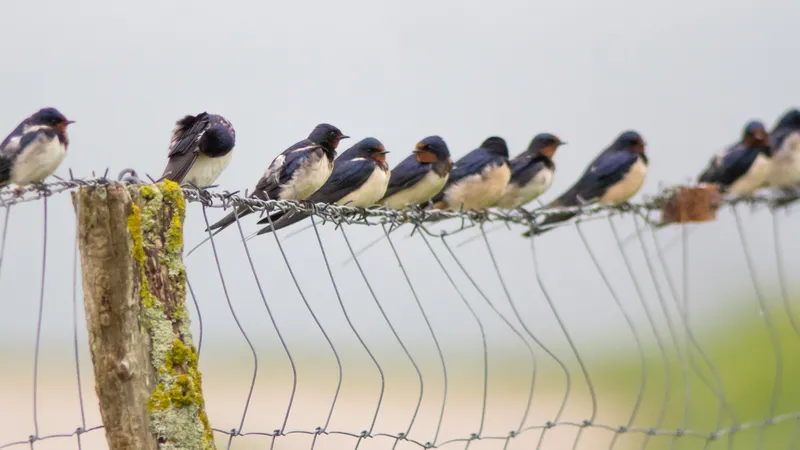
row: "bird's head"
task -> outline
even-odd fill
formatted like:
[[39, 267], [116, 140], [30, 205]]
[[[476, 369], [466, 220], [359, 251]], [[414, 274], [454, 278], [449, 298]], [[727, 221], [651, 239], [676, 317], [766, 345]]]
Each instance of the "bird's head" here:
[[742, 138], [742, 143], [747, 146], [766, 145], [769, 137], [765, 127], [763, 123], [756, 120], [754, 120], [747, 123], [743, 129]]
[[488, 137], [481, 145], [481, 148], [485, 149], [490, 153], [494, 155], [503, 157], [508, 159], [509, 153], [508, 147], [504, 139], [496, 136]]
[[31, 116], [28, 123], [33, 126], [39, 125], [40, 126], [47, 126], [53, 128], [62, 134], [66, 134], [66, 127], [75, 122], [68, 119], [55, 108], [43, 108]]
[[628, 130], [619, 135], [612, 146], [615, 150], [628, 151], [633, 153], [644, 154], [645, 152], [646, 143], [640, 134], [636, 131]]
[[316, 126], [307, 139], [317, 144], [322, 145], [334, 151], [338, 147], [340, 140], [348, 138], [350, 136], [345, 136], [338, 128], [332, 125], [323, 123]]
[[388, 152], [383, 144], [377, 138], [368, 137], [358, 142], [344, 153], [341, 155], [345, 157], [345, 153], [352, 158], [365, 158], [372, 159], [378, 162], [385, 164], [386, 160], [386, 155]]
[[235, 146], [235, 136], [229, 129], [222, 125], [218, 124], [211, 127], [204, 133], [198, 145], [201, 153], [208, 155], [223, 155], [230, 151]]
[[532, 153], [538, 153], [550, 158], [552, 158], [559, 147], [567, 143], [562, 141], [556, 136], [549, 133], [540, 133], [533, 138], [527, 150]]
[[413, 152], [415, 153], [417, 161], [424, 163], [435, 163], [450, 160], [450, 153], [447, 145], [443, 139], [439, 136], [433, 135], [435, 136], [429, 136], [420, 141]]
[[800, 130], [800, 110], [793, 108], [785, 113], [780, 119], [775, 128], [786, 128], [794, 130]]

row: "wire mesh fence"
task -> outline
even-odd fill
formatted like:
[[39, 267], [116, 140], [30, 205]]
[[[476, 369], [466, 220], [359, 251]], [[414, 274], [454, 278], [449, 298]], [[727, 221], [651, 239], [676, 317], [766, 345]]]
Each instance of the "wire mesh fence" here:
[[[219, 448], [376, 448], [582, 448], [800, 448], [800, 338], [792, 274], [800, 267], [792, 203], [768, 197], [728, 202], [716, 222], [660, 227], [655, 220], [658, 199], [620, 208], [593, 206], [581, 208], [578, 220], [531, 240], [519, 236], [549, 210], [473, 212], [357, 210], [353, 208], [274, 201], [261, 202], [228, 193], [209, 193], [186, 189], [187, 209], [184, 237], [192, 327], [203, 377], [206, 408]], [[81, 300], [75, 219], [67, 196], [57, 194], [109, 182], [102, 179], [57, 181], [44, 189], [0, 190], [3, 213], [0, 247], [0, 368], [0, 448], [106, 448], [93, 380]], [[227, 208], [244, 203], [259, 209], [312, 209], [314, 217], [289, 229], [253, 238], [253, 220], [242, 219], [217, 236], [204, 231]]]

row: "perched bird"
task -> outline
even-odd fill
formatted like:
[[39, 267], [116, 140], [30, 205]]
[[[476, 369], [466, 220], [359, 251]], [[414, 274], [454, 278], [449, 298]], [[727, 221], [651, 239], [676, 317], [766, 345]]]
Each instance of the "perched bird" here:
[[790, 191], [796, 190], [800, 181], [800, 109], [791, 109], [783, 115], [770, 133], [770, 143], [772, 150], [772, 160], [771, 169], [767, 179], [770, 186]]
[[436, 209], [454, 209], [458, 210], [483, 209], [493, 206], [503, 193], [511, 177], [511, 172], [508, 160], [508, 148], [505, 141], [498, 137], [490, 137], [483, 142], [480, 147], [470, 152], [455, 163], [445, 186], [440, 193], [433, 197], [432, 201]]
[[763, 124], [757, 120], [747, 123], [743, 131], [741, 141], [723, 152], [713, 157], [704, 171], [698, 178], [698, 183], [709, 183], [718, 185], [721, 191], [737, 195], [750, 196], [765, 182], [770, 171], [770, 158], [771, 148], [769, 144], [769, 136]]
[[510, 161], [511, 171], [511, 178], [502, 195], [495, 206], [508, 209], [520, 207], [534, 200], [550, 188], [554, 177], [555, 166], [552, 158], [559, 147], [566, 144], [556, 136], [548, 133], [540, 133], [533, 138], [527, 150]]
[[[284, 151], [274, 159], [257, 184], [251, 197], [263, 200], [271, 199], [276, 200], [305, 200], [326, 183], [334, 167], [334, 161], [340, 140], [348, 138], [335, 126], [328, 124], [318, 124], [307, 138], [293, 145]], [[240, 218], [254, 211], [246, 207], [240, 207], [216, 223], [210, 226], [208, 230], [223, 229], [236, 221], [236, 213]]]
[[[383, 144], [375, 138], [365, 138], [344, 152], [336, 159], [333, 171], [329, 179], [320, 189], [309, 196], [306, 200], [313, 203], [326, 203], [365, 208], [376, 204], [385, 194], [390, 178], [388, 167], [385, 156], [387, 152]], [[269, 224], [261, 230], [256, 234], [265, 234], [286, 227], [306, 218], [311, 214], [291, 212], [285, 213], [280, 212], [260, 220], [258, 224]]]
[[429, 136], [418, 143], [413, 153], [392, 170], [387, 191], [380, 203], [392, 209], [403, 209], [412, 205], [424, 204], [441, 191], [449, 177], [452, 166], [449, 150], [444, 140], [438, 136]]
[[[548, 208], [571, 207], [595, 203], [618, 205], [625, 203], [638, 192], [643, 184], [647, 171], [648, 159], [645, 153], [645, 143], [642, 137], [636, 131], [625, 131], [607, 148], [600, 153], [585, 170], [580, 179], [563, 194], [547, 206]], [[565, 221], [575, 216], [576, 213], [566, 212], [549, 216], [542, 222], [537, 224], [537, 228]], [[540, 234], [551, 228], [539, 228], [532, 234]], [[531, 232], [526, 232], [524, 236], [530, 236]]]
[[204, 112], [194, 116], [188, 115], [177, 121], [173, 134], [168, 155], [168, 163], [161, 177], [182, 184], [192, 184], [197, 187], [204, 187], [212, 185], [229, 163], [235, 143], [235, 131], [231, 123], [221, 116]]
[[66, 155], [69, 142], [67, 134], [67, 126], [74, 123], [54, 108], [43, 108], [32, 115], [19, 124], [0, 144], [0, 186], [12, 183], [22, 186], [35, 183], [39, 183], [54, 173]]

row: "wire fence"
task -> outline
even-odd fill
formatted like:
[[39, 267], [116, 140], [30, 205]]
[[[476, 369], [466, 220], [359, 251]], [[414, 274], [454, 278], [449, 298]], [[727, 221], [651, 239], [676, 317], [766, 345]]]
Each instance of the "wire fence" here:
[[[474, 448], [790, 448], [800, 448], [800, 336], [790, 275], [799, 265], [792, 199], [763, 196], [745, 200], [728, 199], [716, 222], [660, 227], [656, 212], [667, 191], [636, 205], [569, 208], [580, 214], [557, 230], [532, 239], [519, 237], [539, 219], [565, 210], [544, 209], [480, 212], [362, 209], [285, 201], [258, 201], [237, 193], [183, 189], [188, 202], [185, 238], [189, 298], [193, 301], [192, 327], [200, 358], [208, 414], [220, 448]], [[65, 193], [86, 186], [115, 183], [104, 178], [60, 180], [43, 187], [0, 190], [3, 213], [0, 247], [0, 367], [0, 448], [106, 448], [93, 383], [82, 311], [75, 220]], [[312, 211], [309, 223], [252, 239], [253, 219], [245, 217], [219, 235], [203, 231], [227, 209], [243, 204], [262, 211]]]

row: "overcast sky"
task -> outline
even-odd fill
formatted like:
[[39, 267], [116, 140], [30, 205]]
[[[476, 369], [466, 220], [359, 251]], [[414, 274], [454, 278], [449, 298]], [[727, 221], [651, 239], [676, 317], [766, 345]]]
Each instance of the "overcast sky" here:
[[[800, 4], [793, 1], [675, 1], [659, 5], [629, 1], [394, 2], [352, 1], [267, 2], [197, 0], [189, 3], [148, 0], [134, 2], [5, 0], [0, 7], [3, 69], [0, 73], [0, 130], [11, 131], [19, 121], [42, 106], [55, 106], [77, 123], [70, 127], [71, 147], [58, 175], [65, 176], [69, 167], [82, 177], [109, 167], [114, 175], [126, 166], [156, 176], [162, 172], [173, 123], [183, 115], [208, 111], [226, 116], [237, 129], [237, 144], [232, 162], [218, 181], [227, 190], [251, 188], [273, 158], [283, 149], [302, 138], [319, 122], [334, 123], [355, 140], [374, 135], [388, 147], [390, 166], [405, 157], [422, 137], [437, 133], [445, 138], [456, 160], [491, 135], [503, 136], [517, 154], [537, 132], [553, 132], [570, 143], [556, 154], [557, 176], [547, 201], [568, 186], [594, 155], [625, 129], [639, 130], [649, 144], [650, 169], [643, 193], [656, 193], [660, 183], [679, 183], [697, 175], [712, 153], [737, 140], [744, 122], [757, 117], [770, 125], [800, 98], [797, 28]], [[620, 315], [573, 228], [556, 231], [541, 239], [539, 248], [546, 282], [571, 327], [587, 346], [631, 340]], [[42, 203], [13, 207], [0, 281], [3, 291], [0, 336], [17, 335], [12, 344], [30, 348], [34, 335], [41, 263]], [[728, 297], [752, 293], [734, 223], [725, 214], [722, 221], [691, 234], [692, 299], [701, 312], [719, 311]], [[67, 194], [51, 198], [45, 322], [46, 348], [61, 349], [58, 337], [70, 336], [73, 215]], [[468, 334], [467, 348], [476, 344], [477, 329], [424, 244], [397, 234], [396, 238], [422, 302], [432, 313], [435, 327], [454, 343]], [[504, 276], [531, 325], [556, 346], [565, 344], [534, 281], [530, 247], [514, 230], [490, 233]], [[271, 235], [252, 241], [251, 248], [267, 297], [296, 345], [322, 342], [294, 287]], [[217, 241], [233, 303], [247, 331], [271, 349], [278, 346], [233, 227]], [[369, 277], [403, 336], [430, 348], [419, 313], [386, 243], [371, 249], [364, 260]], [[343, 344], [355, 344], [335, 299], [311, 230], [286, 242], [289, 257], [312, 304]], [[208, 345], [234, 342], [236, 350], [246, 350], [225, 303], [209, 246], [186, 261], [208, 327]], [[373, 343], [392, 341], [355, 266], [340, 267], [348, 252], [339, 233], [326, 226], [323, 236], [339, 285], [359, 327]], [[643, 317], [607, 223], [586, 224], [587, 233], [629, 310], [640, 321]], [[775, 287], [770, 215], [742, 210], [751, 241], [765, 285]], [[481, 241], [456, 250], [501, 312], [511, 313]], [[514, 338], [492, 315], [440, 245], [437, 250], [501, 343]], [[195, 205], [188, 210], [186, 241], [191, 246], [203, 237], [202, 211]], [[380, 230], [349, 227], [347, 233], [357, 248], [380, 235]], [[656, 300], [635, 241], [637, 275], [653, 305]], [[677, 247], [669, 253], [673, 271], [680, 269]], [[629, 217], [618, 225], [625, 236], [633, 229]], [[662, 241], [669, 242], [677, 231], [665, 230]], [[247, 220], [246, 233], [254, 230], [254, 222]], [[223, 213], [210, 210], [210, 221]], [[799, 267], [787, 257], [790, 271]], [[788, 236], [786, 246], [799, 244]]]

